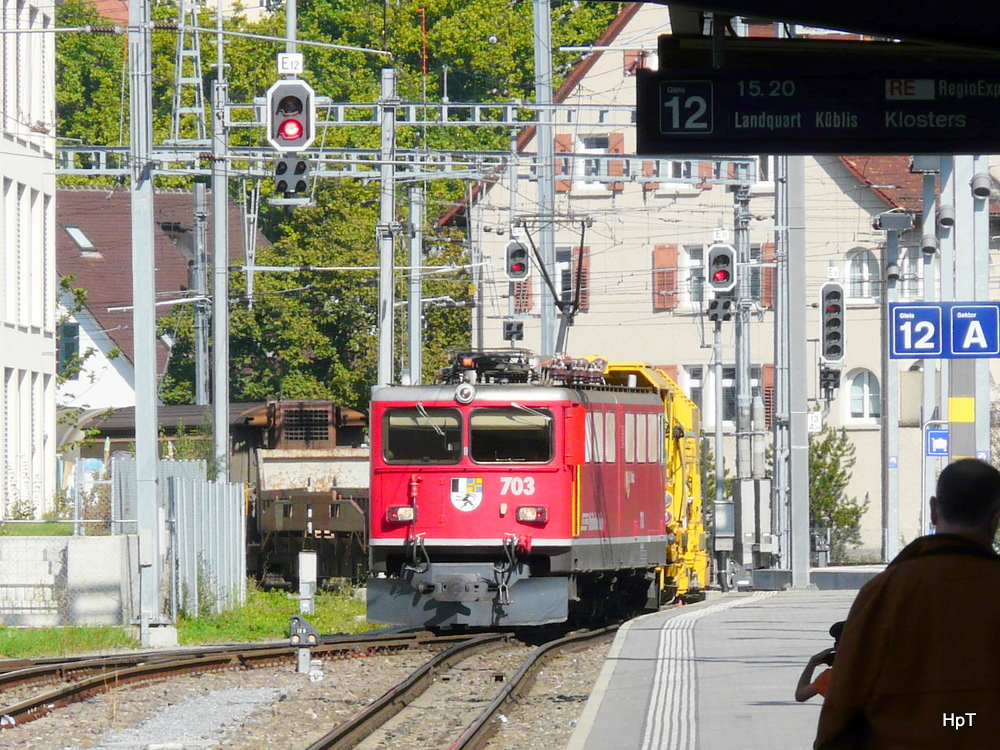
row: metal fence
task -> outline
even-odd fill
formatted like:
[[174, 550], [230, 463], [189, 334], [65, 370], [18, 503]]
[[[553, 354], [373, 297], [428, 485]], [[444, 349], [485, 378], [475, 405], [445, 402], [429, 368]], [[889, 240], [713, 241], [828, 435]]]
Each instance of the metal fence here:
[[194, 615], [216, 613], [244, 604], [246, 595], [246, 516], [244, 510], [244, 489], [241, 485], [216, 483], [175, 476], [168, 479], [170, 534], [168, 561], [171, 584], [171, 616], [176, 621], [179, 611]]
[[[112, 534], [127, 533], [138, 533], [136, 520], [138, 516], [136, 504], [137, 493], [136, 474], [136, 465], [133, 458], [111, 458], [111, 523]], [[169, 492], [169, 480], [173, 477], [189, 479], [193, 481], [207, 483], [207, 467], [205, 461], [195, 460], [158, 460], [157, 465], [158, 472], [157, 491], [157, 507], [168, 508]]]
[[[243, 485], [208, 482], [206, 464], [202, 461], [160, 460], [158, 466], [157, 504], [165, 516], [169, 533], [166, 548], [161, 550], [161, 579], [166, 585], [168, 599], [165, 608], [175, 622], [181, 612], [194, 616], [220, 612], [243, 604], [246, 596], [246, 536], [245, 493]], [[136, 468], [134, 459], [112, 459], [111, 529], [113, 534], [137, 533]]]

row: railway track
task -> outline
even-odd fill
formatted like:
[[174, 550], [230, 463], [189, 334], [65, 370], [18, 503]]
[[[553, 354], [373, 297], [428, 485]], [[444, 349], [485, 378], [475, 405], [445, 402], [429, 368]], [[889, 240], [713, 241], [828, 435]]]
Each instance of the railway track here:
[[[436, 678], [447, 676], [454, 665], [468, 660], [474, 655], [498, 646], [510, 638], [509, 634], [490, 634], [457, 644], [433, 658], [361, 712], [309, 746], [306, 750], [342, 750], [386, 746], [379, 742], [365, 743], [366, 739], [385, 727], [399, 714], [411, 706], [419, 707], [421, 715], [412, 723], [422, 727], [445, 727], [454, 723], [449, 715], [454, 713], [454, 698], [446, 693], [418, 704], [418, 699], [433, 686]], [[498, 729], [502, 709], [525, 692], [547, 660], [562, 650], [610, 636], [618, 627], [614, 626], [595, 630], [573, 633], [538, 647], [531, 651], [511, 676], [495, 680], [503, 686], [488, 698], [489, 690], [481, 690], [470, 694], [471, 684], [461, 684], [456, 692], [467, 702], [485, 701], [485, 707], [444, 745], [449, 750], [480, 750]], [[410, 747], [422, 746], [412, 739], [397, 737]], [[398, 726], [405, 727], [407, 722], [399, 722]], [[494, 670], [493, 675], [499, 677], [501, 673]]]
[[[546, 659], [566, 649], [581, 648], [612, 633], [614, 628], [563, 637], [536, 648], [516, 640], [512, 634], [436, 637], [428, 633], [343, 639], [313, 648], [313, 655], [327, 659], [327, 680], [308, 689], [288, 686], [311, 684], [304, 675], [293, 675], [287, 665], [297, 657], [296, 649], [275, 644], [252, 647], [226, 647], [167, 655], [161, 652], [90, 659], [72, 659], [0, 671], [0, 703], [8, 702], [9, 686], [19, 680], [19, 691], [50, 679], [72, 678], [72, 682], [0, 708], [2, 722], [15, 728], [0, 732], [1, 746], [62, 749], [69, 732], [81, 747], [101, 747], [101, 734], [111, 724], [127, 732], [146, 720], [132, 718], [117, 722], [124, 708], [129, 716], [173, 711], [200, 690], [232, 692], [234, 684], [247, 688], [275, 685], [283, 697], [217, 734], [224, 748], [365, 748], [377, 746], [423, 748], [481, 748], [512, 711], [511, 701], [523, 696]], [[249, 670], [281, 662], [279, 666], [231, 677], [223, 670]], [[105, 726], [81, 739], [81, 726]], [[154, 735], [160, 743], [178, 742], [175, 737]], [[121, 744], [121, 740], [111, 739], [109, 747]], [[183, 713], [178, 723], [190, 722]], [[114, 688], [133, 686], [121, 692]]]
[[[0, 729], [33, 721], [53, 710], [126, 685], [145, 684], [186, 674], [238, 669], [251, 669], [295, 660], [299, 650], [283, 641], [253, 645], [231, 645], [164, 652], [144, 652], [97, 657], [71, 657], [67, 659], [11, 660], [0, 666], [0, 714], [3, 718]], [[427, 632], [360, 637], [325, 638], [310, 650], [313, 655], [334, 659], [354, 656], [391, 653], [455, 641], [455, 636], [436, 636]], [[59, 687], [4, 706], [7, 696], [16, 688], [62, 682]]]

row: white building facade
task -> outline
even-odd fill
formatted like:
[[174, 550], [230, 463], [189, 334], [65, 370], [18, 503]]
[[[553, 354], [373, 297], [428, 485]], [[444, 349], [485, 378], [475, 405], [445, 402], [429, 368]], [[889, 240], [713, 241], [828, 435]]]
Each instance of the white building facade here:
[[[23, 0], [4, 0], [0, 41], [3, 116], [0, 149], [0, 359], [3, 377], [0, 393], [0, 478], [0, 518], [9, 517], [12, 511], [42, 513], [50, 509], [56, 486], [56, 332], [57, 328], [54, 236], [55, 156], [54, 33], [44, 33], [55, 26], [54, 5]], [[8, 33], [16, 28], [27, 33]]]

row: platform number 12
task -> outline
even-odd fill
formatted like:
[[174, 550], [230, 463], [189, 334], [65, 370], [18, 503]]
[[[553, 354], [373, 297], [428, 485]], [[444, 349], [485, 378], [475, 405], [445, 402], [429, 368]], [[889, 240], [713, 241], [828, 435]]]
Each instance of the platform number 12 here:
[[664, 82], [661, 87], [661, 132], [677, 134], [692, 133], [703, 134], [712, 133], [712, 87], [710, 82], [698, 81], [685, 81], [683, 82]]

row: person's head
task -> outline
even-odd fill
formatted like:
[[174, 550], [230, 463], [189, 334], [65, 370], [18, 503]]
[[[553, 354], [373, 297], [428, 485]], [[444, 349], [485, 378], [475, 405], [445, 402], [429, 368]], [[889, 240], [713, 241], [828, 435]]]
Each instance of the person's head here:
[[935, 497], [931, 498], [931, 509], [932, 521], [939, 531], [950, 533], [972, 533], [986, 535], [991, 541], [1000, 522], [1000, 472], [989, 464], [975, 459], [962, 459], [949, 464], [938, 477]]
[[829, 632], [830, 636], [834, 638], [835, 646], [838, 645], [844, 629], [845, 621], [839, 621], [830, 626]]

